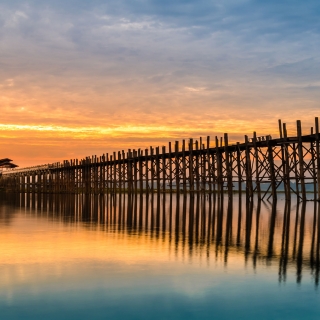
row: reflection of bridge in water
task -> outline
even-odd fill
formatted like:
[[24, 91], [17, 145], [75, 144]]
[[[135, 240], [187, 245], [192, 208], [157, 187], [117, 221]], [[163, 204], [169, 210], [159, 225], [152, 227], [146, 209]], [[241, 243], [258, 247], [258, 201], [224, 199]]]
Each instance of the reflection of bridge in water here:
[[72, 194], [67, 195], [53, 194], [7, 194], [11, 204], [24, 208], [35, 209], [28, 211], [40, 217], [63, 221], [65, 223], [80, 224], [85, 227], [94, 230], [103, 230], [120, 236], [125, 235], [131, 237], [145, 237], [167, 247], [172, 252], [185, 258], [199, 256], [203, 259], [216, 259], [223, 262], [227, 265], [230, 257], [236, 257], [237, 261], [243, 259], [248, 267], [252, 266], [258, 270], [261, 265], [273, 267], [278, 265], [279, 281], [285, 281], [288, 273], [295, 273], [297, 282], [301, 282], [304, 272], [312, 273], [316, 286], [319, 282], [320, 256], [320, 205], [316, 202], [300, 203], [296, 201], [280, 201], [276, 203], [247, 201], [243, 195], [230, 200], [225, 196], [199, 194], [195, 196], [172, 194], [157, 194], [148, 195], [142, 194], [136, 195], [120, 194], [96, 195], [84, 194], [80, 195]]
[[245, 190], [248, 198], [252, 198], [255, 191], [260, 199], [268, 195], [275, 199], [279, 190], [284, 191], [288, 200], [292, 192], [305, 201], [309, 190], [313, 195], [313, 199], [320, 199], [320, 146], [319, 121], [316, 117], [315, 130], [311, 128], [309, 135], [302, 135], [301, 121], [297, 121], [297, 134], [293, 137], [288, 137], [286, 125], [279, 120], [279, 128], [280, 138], [274, 139], [270, 136], [258, 137], [254, 131], [252, 140], [245, 136], [245, 143], [229, 144], [228, 134], [224, 134], [224, 139], [215, 137], [215, 146], [211, 145], [209, 136], [206, 141], [190, 139], [187, 145], [183, 139], [182, 147], [177, 140], [173, 146], [170, 142], [167, 150], [166, 146], [141, 150], [132, 150], [115, 152], [111, 155], [105, 154], [99, 157], [94, 156], [79, 160], [73, 159], [59, 163], [5, 171], [0, 178], [0, 186], [10, 190], [22, 192], [87, 193], [114, 193], [123, 191], [131, 193], [146, 192], [197, 192], [202, 191], [213, 192], [227, 190], [230, 196], [234, 190], [241, 191]]

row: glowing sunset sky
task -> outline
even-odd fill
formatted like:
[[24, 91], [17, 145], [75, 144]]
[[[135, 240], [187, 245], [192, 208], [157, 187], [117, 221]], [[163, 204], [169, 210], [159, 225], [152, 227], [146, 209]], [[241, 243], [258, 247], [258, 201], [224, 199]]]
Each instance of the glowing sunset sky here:
[[282, 118], [294, 131], [294, 121], [301, 118], [307, 134], [315, 116], [320, 116], [320, 1], [260, 1], [230, 0], [220, 1], [184, 0], [172, 1], [118, 0], [114, 1], [60, 0], [1, 0], [0, 5], [0, 148], [0, 157], [10, 157], [21, 166], [51, 162], [131, 148], [143, 148], [160, 145], [183, 138], [220, 135], [229, 131], [232, 140], [243, 140], [243, 135], [258, 131], [258, 135], [267, 134], [277, 135], [277, 119]]

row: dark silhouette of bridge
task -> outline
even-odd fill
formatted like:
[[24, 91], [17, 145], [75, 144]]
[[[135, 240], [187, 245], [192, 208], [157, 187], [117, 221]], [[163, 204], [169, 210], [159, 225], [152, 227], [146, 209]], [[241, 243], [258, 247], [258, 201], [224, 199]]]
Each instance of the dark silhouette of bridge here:
[[286, 125], [279, 120], [279, 138], [273, 138], [269, 135], [260, 137], [254, 131], [252, 139], [245, 135], [244, 143], [229, 144], [227, 132], [222, 138], [215, 137], [214, 146], [211, 145], [210, 136], [205, 139], [183, 141], [181, 146], [178, 141], [167, 146], [145, 149], [131, 150], [97, 156], [87, 157], [80, 160], [76, 159], [33, 167], [8, 170], [3, 172], [0, 181], [0, 185], [8, 190], [20, 192], [67, 193], [106, 193], [127, 192], [131, 193], [146, 192], [175, 192], [179, 193], [210, 192], [227, 192], [231, 195], [234, 191], [241, 192], [245, 191], [248, 198], [252, 198], [255, 192], [260, 200], [267, 196], [276, 199], [279, 191], [283, 191], [288, 200], [293, 192], [302, 200], [306, 200], [308, 192], [313, 194], [313, 200], [320, 199], [320, 167], [319, 120], [315, 117], [315, 127], [310, 129], [310, 135], [302, 135], [301, 121], [297, 120], [297, 134], [292, 137], [288, 137]]

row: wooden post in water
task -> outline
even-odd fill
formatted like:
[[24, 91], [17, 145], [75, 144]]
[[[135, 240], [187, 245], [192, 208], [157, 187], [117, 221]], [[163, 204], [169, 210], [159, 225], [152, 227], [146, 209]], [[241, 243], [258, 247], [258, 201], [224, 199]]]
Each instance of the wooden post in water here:
[[216, 141], [216, 154], [217, 172], [217, 180], [216, 178], [218, 193], [219, 195], [223, 190], [223, 185], [222, 170], [221, 157], [219, 147], [219, 141], [217, 136], [215, 137]]
[[153, 149], [154, 148], [150, 147], [150, 154], [151, 162], [150, 160], [151, 166], [151, 191], [153, 194], [154, 190], [154, 178], [155, 174], [154, 171], [155, 167]]
[[292, 144], [292, 149], [294, 161], [294, 170], [295, 178], [296, 188], [296, 192], [298, 196], [299, 198], [300, 196], [300, 190], [301, 192], [299, 185], [299, 178], [298, 169], [297, 150], [297, 144], [295, 143]]
[[290, 201], [291, 197], [291, 189], [290, 174], [289, 155], [287, 143], [288, 138], [287, 135], [287, 130], [285, 122], [283, 125], [283, 138], [285, 143], [286, 143], [283, 147], [283, 177], [285, 189], [286, 200]]
[[[209, 187], [209, 191], [211, 194], [212, 190], [212, 177], [211, 170], [210, 153], [210, 136], [207, 136], [207, 168], [207, 174]], [[211, 215], [211, 210], [210, 213]], [[206, 175], [206, 172], [205, 173]]]
[[133, 150], [133, 158], [134, 174], [134, 190], [136, 195], [137, 195], [138, 183], [138, 176], [137, 159], [137, 151], [135, 150]]
[[[317, 173], [316, 171], [317, 179], [317, 200], [320, 201], [320, 143], [319, 124], [319, 120], [317, 116], [315, 119], [315, 124], [316, 142], [316, 150], [317, 168]], [[319, 207], [320, 209], [320, 204]]]
[[288, 189], [287, 185], [288, 181], [286, 178], [287, 178], [285, 175], [287, 163], [286, 162], [287, 159], [285, 155], [285, 148], [287, 148], [286, 144], [285, 146], [286, 138], [284, 138], [284, 137], [286, 129], [286, 125], [287, 124], [283, 123], [283, 131], [282, 128], [282, 124], [280, 119], [278, 120], [279, 126], [279, 132], [281, 143], [281, 155], [282, 169], [283, 175], [282, 180], [283, 180], [286, 198], [288, 197]]
[[301, 121], [299, 120], [297, 120], [297, 127], [298, 145], [298, 150], [299, 166], [300, 180], [301, 186], [302, 198], [305, 202], [306, 198], [306, 192], [304, 174], [304, 160], [303, 153], [302, 134]]
[[127, 167], [128, 185], [128, 193], [130, 198], [131, 198], [133, 186], [133, 182], [132, 167], [132, 156], [131, 149], [128, 150], [127, 163]]
[[246, 185], [247, 195], [251, 200], [253, 196], [252, 173], [251, 166], [250, 152], [250, 149], [248, 137], [249, 136], [245, 135], [245, 139], [246, 157]]
[[258, 195], [258, 199], [261, 200], [261, 189], [259, 171], [259, 155], [257, 145], [257, 136], [256, 132], [253, 132], [253, 141], [254, 149], [255, 167], [256, 188]]
[[166, 191], [166, 161], [165, 157], [166, 151], [166, 147], [164, 146], [162, 146], [162, 156], [161, 154], [162, 162], [162, 192], [165, 193]]
[[127, 182], [127, 163], [126, 154], [123, 149], [121, 152], [122, 156], [122, 171], [121, 169], [122, 177], [122, 188], [124, 192], [126, 192]]
[[159, 147], [157, 147], [156, 150], [156, 170], [157, 186], [157, 193], [159, 193], [161, 189], [160, 176], [160, 158]]
[[276, 201], [277, 199], [276, 186], [276, 182], [275, 171], [274, 162], [273, 147], [269, 138], [269, 136], [267, 136], [267, 140], [268, 156], [270, 175], [270, 181], [272, 193], [273, 200]]
[[194, 168], [193, 161], [193, 140], [192, 137], [189, 141], [189, 188], [190, 192], [193, 192], [194, 190], [194, 171], [193, 166]]
[[175, 141], [175, 165], [176, 183], [176, 191], [178, 195], [180, 192], [180, 176], [179, 159], [179, 141]]
[[237, 144], [236, 154], [237, 160], [237, 164], [238, 182], [238, 190], [240, 198], [241, 200], [242, 186], [242, 178], [241, 157], [240, 144], [238, 141]]
[[195, 145], [196, 145], [195, 160], [195, 170], [196, 184], [196, 188], [197, 194], [199, 191], [200, 184], [199, 173], [199, 144], [198, 140], [196, 140]]
[[228, 193], [230, 200], [232, 197], [233, 190], [232, 173], [232, 165], [230, 162], [229, 146], [228, 139], [228, 135], [226, 132], [224, 135], [224, 141], [225, 147], [224, 145], [225, 155], [226, 168], [227, 182]]
[[168, 157], [169, 165], [169, 180], [170, 194], [172, 191], [172, 168], [173, 170], [172, 165], [173, 160], [172, 155], [172, 146], [170, 141], [169, 143], [169, 159]]
[[[187, 191], [187, 176], [186, 171], [187, 173], [186, 156], [186, 149], [185, 140], [183, 140], [182, 143], [182, 169], [183, 185], [183, 189], [184, 195]], [[190, 163], [189, 164], [190, 166]]]
[[121, 153], [122, 152], [118, 151], [117, 166], [118, 164], [118, 188], [120, 195], [122, 192], [122, 179], [123, 165], [121, 157]]
[[201, 191], [204, 191], [206, 189], [204, 188], [205, 182], [205, 173], [204, 175], [205, 169], [205, 157], [206, 153], [204, 151], [204, 146], [202, 141], [202, 137], [200, 137], [199, 142], [200, 140], [199, 149], [199, 182], [200, 186], [199, 187]]
[[106, 186], [107, 192], [108, 194], [110, 190], [109, 185], [109, 181], [110, 177], [109, 172], [109, 155], [107, 152], [106, 157], [106, 165], [105, 169], [106, 175]]
[[146, 180], [145, 178], [146, 187], [146, 191], [148, 195], [149, 193], [149, 168], [148, 163], [149, 165], [148, 149], [145, 149], [145, 174]]
[[143, 165], [142, 158], [141, 158], [143, 154], [142, 153], [143, 151], [139, 149], [138, 151], [138, 155], [139, 171], [139, 189], [141, 194], [143, 191]]
[[[316, 174], [315, 157], [315, 152], [314, 143], [312, 140], [310, 143], [311, 162], [311, 169], [312, 174], [311, 174], [313, 182], [313, 187], [314, 199], [318, 198], [317, 197], [317, 179]], [[311, 127], [311, 135], [312, 137], [314, 133], [313, 131], [313, 127]]]

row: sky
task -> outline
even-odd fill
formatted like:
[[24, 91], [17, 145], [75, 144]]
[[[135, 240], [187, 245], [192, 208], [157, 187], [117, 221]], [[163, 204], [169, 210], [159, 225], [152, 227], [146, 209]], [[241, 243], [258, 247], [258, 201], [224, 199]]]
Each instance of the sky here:
[[302, 119], [303, 133], [308, 134], [316, 116], [320, 116], [320, 1], [267, 1], [235, 0], [214, 1], [194, 0], [163, 1], [129, 0], [104, 1], [96, 0], [29, 0], [0, 0], [0, 158], [8, 157], [21, 166], [49, 163], [121, 150], [161, 146], [177, 140], [210, 136], [221, 136], [227, 131], [232, 142], [244, 140], [243, 136], [257, 130], [258, 136], [268, 134], [278, 136], [278, 118], [288, 124], [290, 134], [295, 135], [295, 120]]

